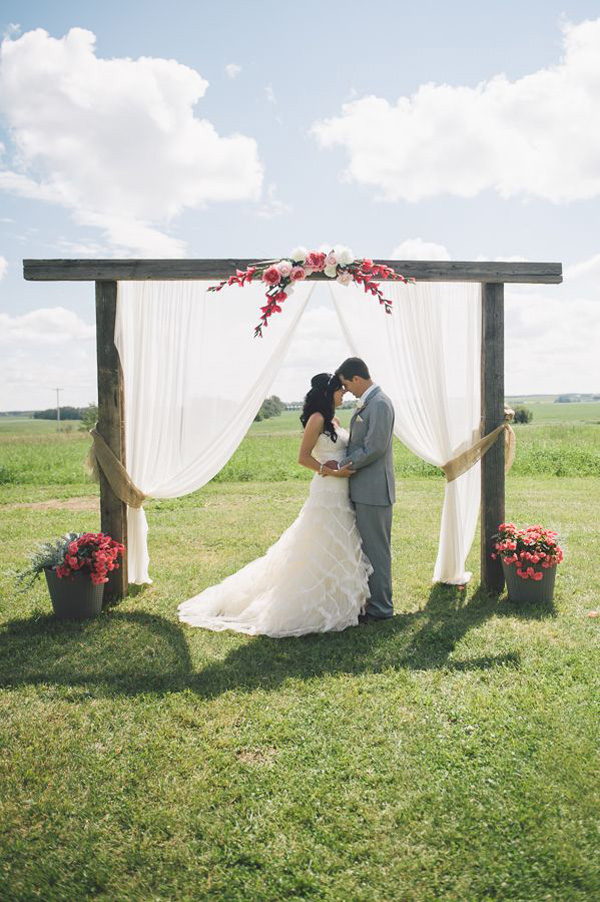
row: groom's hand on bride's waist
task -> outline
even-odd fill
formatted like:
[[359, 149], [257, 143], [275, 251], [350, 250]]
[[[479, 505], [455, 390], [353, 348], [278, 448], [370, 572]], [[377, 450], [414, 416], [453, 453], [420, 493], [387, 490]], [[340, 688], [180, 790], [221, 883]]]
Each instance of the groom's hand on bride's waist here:
[[349, 461], [344, 467], [340, 467], [338, 462], [334, 460], [330, 460], [323, 464], [323, 468], [322, 475], [331, 475], [340, 478], [347, 478], [354, 474], [355, 470], [352, 469], [352, 461]]

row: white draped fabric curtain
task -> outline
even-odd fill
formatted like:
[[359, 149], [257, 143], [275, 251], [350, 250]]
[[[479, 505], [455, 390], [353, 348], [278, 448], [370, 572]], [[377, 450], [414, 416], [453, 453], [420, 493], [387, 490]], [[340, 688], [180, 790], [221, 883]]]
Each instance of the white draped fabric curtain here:
[[[315, 283], [300, 284], [260, 340], [252, 335], [264, 297], [264, 286], [230, 287], [218, 293], [207, 292], [210, 283], [193, 281], [119, 282], [115, 341], [123, 370], [125, 402], [126, 468], [133, 482], [147, 497], [172, 498], [198, 490], [220, 471], [242, 441], [281, 364]], [[354, 286], [331, 284], [334, 302], [349, 348], [369, 363], [373, 376], [395, 403], [397, 437], [421, 458], [439, 467], [479, 439], [481, 308], [479, 284], [423, 283], [412, 286], [384, 282], [386, 295], [393, 299], [394, 314], [387, 316], [374, 298]], [[465, 562], [476, 528], [480, 491], [480, 466], [476, 465], [446, 487], [434, 580], [460, 585], [470, 578]], [[143, 509], [128, 508], [128, 554], [129, 582], [151, 583], [148, 570], [147, 523]], [[333, 369], [339, 361], [323, 361], [322, 369]]]
[[[314, 282], [298, 285], [283, 312], [274, 317], [262, 340], [252, 337], [264, 300], [264, 285], [233, 286], [216, 293], [207, 291], [210, 282], [184, 281], [120, 282], [118, 288], [115, 340], [123, 370], [125, 414], [126, 468], [133, 482], [145, 495], [156, 498], [178, 497], [199, 489], [218, 473], [236, 450], [251, 424], [283, 360], [293, 334], [314, 287]], [[144, 509], [128, 508], [128, 558], [129, 582], [150, 583], [147, 538], [148, 528]]]
[[[383, 283], [384, 295], [393, 300], [393, 315], [386, 315], [376, 300], [356, 286], [331, 285], [335, 305], [345, 337], [353, 353], [367, 361], [374, 379], [392, 399], [396, 413], [395, 432], [398, 438], [419, 457], [439, 467], [473, 444], [480, 436], [481, 404], [480, 396], [481, 288], [479, 283], [422, 283], [412, 285]], [[466, 570], [466, 560], [476, 529], [480, 497], [480, 465], [476, 464], [461, 476], [446, 485], [437, 558], [433, 575], [434, 581], [463, 585], [472, 574]]]

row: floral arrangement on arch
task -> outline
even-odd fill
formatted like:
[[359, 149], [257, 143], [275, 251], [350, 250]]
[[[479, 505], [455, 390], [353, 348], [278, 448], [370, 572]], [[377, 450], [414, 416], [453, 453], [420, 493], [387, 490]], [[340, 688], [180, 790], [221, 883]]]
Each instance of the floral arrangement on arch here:
[[500, 524], [498, 535], [494, 536], [494, 551], [491, 556], [495, 559], [500, 556], [504, 564], [511, 566], [515, 564], [517, 575], [523, 579], [531, 579], [535, 581], [542, 581], [545, 570], [557, 566], [564, 558], [563, 551], [557, 541], [557, 533], [537, 525], [529, 526], [519, 530], [513, 523]]
[[414, 279], [405, 277], [387, 265], [374, 263], [371, 259], [364, 258], [356, 259], [349, 248], [338, 245], [329, 251], [310, 251], [303, 247], [295, 248], [289, 257], [265, 261], [237, 272], [217, 285], [209, 287], [208, 291], [219, 291], [225, 286], [238, 285], [242, 287], [257, 279], [265, 283], [267, 303], [261, 307], [260, 320], [254, 331], [254, 337], [263, 337], [263, 328], [267, 327], [271, 316], [282, 311], [281, 305], [293, 292], [295, 284], [316, 272], [322, 272], [326, 276], [346, 286], [352, 282], [363, 286], [364, 290], [377, 298], [388, 314], [392, 313], [392, 302], [385, 297], [378, 283], [379, 279], [389, 279], [414, 284]]

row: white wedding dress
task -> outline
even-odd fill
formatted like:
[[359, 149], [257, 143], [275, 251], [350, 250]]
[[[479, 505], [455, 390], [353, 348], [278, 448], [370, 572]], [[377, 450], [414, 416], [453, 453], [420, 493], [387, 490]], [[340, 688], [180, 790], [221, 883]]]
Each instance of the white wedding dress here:
[[[227, 629], [249, 634], [276, 637], [288, 637], [320, 632], [339, 631], [358, 623], [358, 616], [369, 598], [368, 579], [373, 570], [363, 551], [349, 494], [348, 479], [315, 475], [310, 484], [309, 496], [295, 521], [269, 549], [264, 556], [253, 561], [217, 585], [209, 588], [178, 606], [179, 619], [193, 626], [216, 630]], [[347, 430], [337, 426], [337, 443], [321, 433], [311, 454], [321, 463], [334, 459], [340, 461], [345, 455], [349, 437]]]

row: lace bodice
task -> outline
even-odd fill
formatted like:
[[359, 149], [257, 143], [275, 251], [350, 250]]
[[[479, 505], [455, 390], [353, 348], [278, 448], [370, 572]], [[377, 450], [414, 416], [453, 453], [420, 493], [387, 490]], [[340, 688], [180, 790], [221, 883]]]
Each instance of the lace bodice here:
[[318, 439], [313, 449], [312, 456], [321, 463], [324, 463], [329, 460], [341, 461], [345, 456], [349, 438], [349, 434], [347, 430], [342, 427], [336, 427], [337, 437], [337, 441], [333, 442], [329, 436], [322, 432]]

